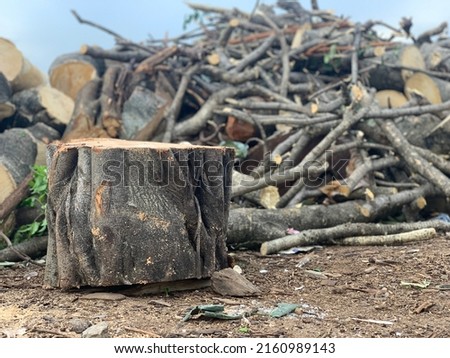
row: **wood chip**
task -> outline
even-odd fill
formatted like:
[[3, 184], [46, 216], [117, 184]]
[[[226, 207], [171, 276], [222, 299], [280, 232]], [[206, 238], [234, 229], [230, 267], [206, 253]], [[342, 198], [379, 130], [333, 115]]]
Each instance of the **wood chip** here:
[[372, 266], [370, 267], [369, 267], [366, 269], [364, 271], [365, 274], [368, 274], [376, 270], [377, 268], [376, 266]]
[[226, 298], [220, 297], [214, 297], [214, 300], [227, 305], [237, 305], [242, 304], [238, 301]]
[[428, 311], [431, 307], [435, 305], [436, 304], [430, 301], [425, 301], [427, 302], [423, 302], [419, 307], [418, 306], [414, 312], [417, 314], [419, 314], [425, 311]]
[[133, 332], [143, 334], [147, 336], [147, 338], [161, 338], [161, 336], [153, 332], [143, 330], [136, 328], [125, 326], [124, 329]]
[[305, 270], [305, 274], [309, 277], [315, 279], [326, 279], [328, 278], [327, 275], [322, 272], [315, 271], [311, 270]]
[[169, 307], [173, 306], [171, 304], [161, 300], [157, 300], [151, 299], [153, 300], [149, 300], [149, 303], [156, 305], [165, 306], [165, 307]]

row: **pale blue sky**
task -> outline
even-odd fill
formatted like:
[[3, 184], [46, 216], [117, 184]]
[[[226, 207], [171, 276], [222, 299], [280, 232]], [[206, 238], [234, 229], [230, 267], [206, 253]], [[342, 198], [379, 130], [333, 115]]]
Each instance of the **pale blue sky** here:
[[[150, 35], [161, 39], [166, 31], [172, 36], [182, 33], [183, 17], [191, 12], [182, 0], [155, 1], [151, 0], [131, 0], [127, 1], [111, 0], [107, 1], [91, 0], [0, 0], [2, 4], [0, 15], [0, 36], [12, 40], [32, 63], [46, 71], [51, 63], [58, 55], [78, 50], [82, 44], [98, 45], [107, 48], [113, 47], [114, 42], [112, 37], [88, 26], [79, 24], [69, 11], [74, 8], [82, 17], [99, 23], [119, 33], [123, 36], [137, 42], [147, 39]], [[412, 16], [414, 24], [413, 33], [417, 34], [450, 19], [450, 2], [443, 0], [380, 0], [376, 1], [338, 0], [318, 0], [321, 9], [335, 9], [335, 14], [349, 16], [353, 21], [382, 20], [396, 26], [402, 16]], [[254, 4], [254, 0], [196, 0], [196, 2], [227, 7], [236, 6], [243, 10], [250, 11]], [[309, 1], [300, 1], [305, 7], [309, 7]], [[267, 4], [272, 4], [275, 0], [262, 0]]]

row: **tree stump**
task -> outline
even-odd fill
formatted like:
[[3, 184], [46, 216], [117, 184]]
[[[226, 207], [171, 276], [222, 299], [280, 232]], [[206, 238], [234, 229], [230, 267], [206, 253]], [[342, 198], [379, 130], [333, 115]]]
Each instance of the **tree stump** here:
[[83, 286], [104, 286], [142, 284], [211, 277], [212, 273], [227, 266], [226, 248], [225, 241], [231, 189], [231, 174], [234, 152], [231, 148], [129, 141], [109, 139], [87, 139], [48, 145], [49, 184], [47, 213], [49, 230], [49, 239], [45, 280], [46, 287], [69, 288]]

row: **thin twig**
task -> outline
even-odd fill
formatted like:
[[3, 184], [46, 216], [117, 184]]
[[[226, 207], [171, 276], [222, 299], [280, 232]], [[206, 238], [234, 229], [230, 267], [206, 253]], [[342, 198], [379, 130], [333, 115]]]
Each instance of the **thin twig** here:
[[98, 29], [111, 35], [115, 37], [116, 38], [127, 41], [124, 37], [117, 33], [101, 25], [95, 23], [89, 20], [86, 20], [81, 17], [75, 10], [71, 10], [71, 12], [75, 17], [78, 21], [79, 23], [88, 25]]
[[136, 328], [131, 327], [127, 326], [125, 326], [124, 329], [132, 332], [144, 334], [150, 337], [147, 338], [161, 338], [161, 336], [156, 334], [152, 332], [147, 331]]
[[192, 76], [193, 76], [198, 69], [198, 65], [193, 65], [195, 66], [191, 66], [183, 76], [179, 85], [177, 92], [173, 101], [171, 105], [168, 110], [166, 117], [166, 130], [163, 137], [163, 142], [171, 142], [174, 128], [177, 117], [178, 119], [183, 102], [184, 97]]
[[354, 37], [353, 50], [351, 60], [351, 82], [352, 84], [356, 84], [358, 79], [358, 53], [360, 48], [361, 38], [361, 24], [357, 23], [355, 29]]
[[3, 239], [7, 245], [7, 247], [11, 249], [16, 255], [25, 261], [28, 262], [32, 263], [38, 266], [45, 266], [42, 264], [37, 262], [32, 259], [27, 255], [24, 254], [15, 248], [10, 240], [7, 235], [6, 236], [2, 230], [0, 230], [0, 237], [3, 238]]
[[54, 330], [45, 329], [33, 327], [33, 328], [30, 329], [30, 331], [38, 333], [51, 334], [51, 335], [58, 336], [66, 338], [74, 338], [74, 336], [72, 335], [67, 334], [63, 332]]
[[282, 69], [282, 76], [280, 85], [280, 89], [279, 91], [281, 96], [287, 96], [289, 85], [290, 66], [289, 59], [289, 50], [284, 33], [277, 25], [265, 12], [261, 11], [257, 11], [257, 14], [262, 16], [268, 25], [274, 30], [276, 34], [281, 47]]

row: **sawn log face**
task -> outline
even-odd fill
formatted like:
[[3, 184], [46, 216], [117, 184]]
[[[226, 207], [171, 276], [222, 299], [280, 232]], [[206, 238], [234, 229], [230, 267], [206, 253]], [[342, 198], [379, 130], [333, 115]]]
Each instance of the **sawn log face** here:
[[233, 155], [232, 150], [218, 147], [204, 147], [98, 139], [60, 144], [52, 144], [49, 148], [48, 162], [49, 172], [49, 191], [48, 208], [49, 238], [45, 284], [51, 287], [69, 288], [86, 285], [99, 286], [138, 284], [210, 277], [214, 271], [227, 267], [225, 239], [231, 188], [230, 184]]

